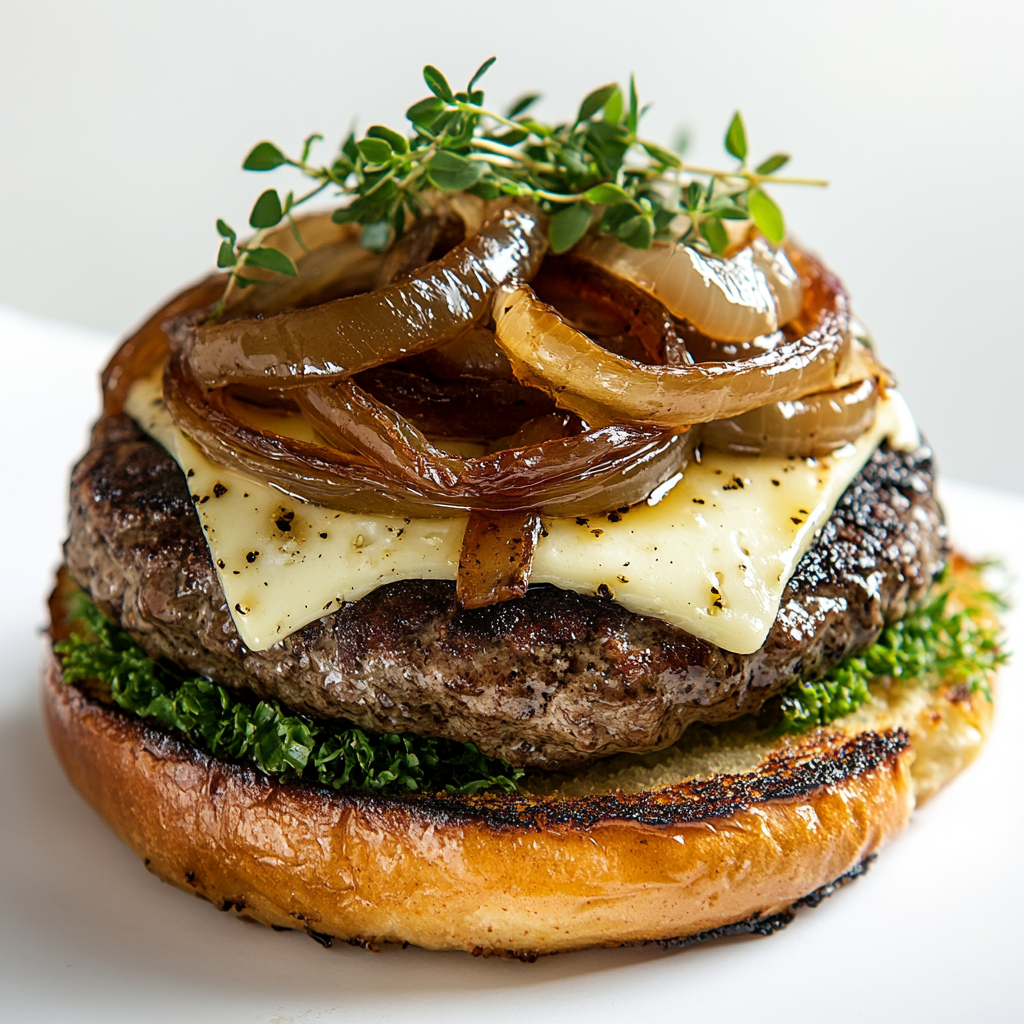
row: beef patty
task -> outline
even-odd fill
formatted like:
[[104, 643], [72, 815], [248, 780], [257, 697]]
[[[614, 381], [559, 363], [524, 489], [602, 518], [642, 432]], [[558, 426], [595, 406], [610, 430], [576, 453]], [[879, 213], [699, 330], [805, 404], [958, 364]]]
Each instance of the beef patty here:
[[479, 610], [459, 610], [450, 581], [394, 582], [304, 627], [265, 652], [248, 651], [234, 627], [183, 477], [172, 458], [126, 417], [111, 417], [96, 425], [90, 449], [73, 473], [67, 563], [74, 578], [151, 654], [231, 687], [243, 688], [311, 715], [343, 718], [369, 729], [410, 732], [474, 742], [481, 751], [521, 766], [567, 769], [616, 752], [654, 750], [673, 743], [692, 722], [720, 722], [755, 710], [796, 678], [815, 678], [830, 666], [873, 642], [885, 623], [900, 618], [923, 597], [946, 555], [945, 530], [932, 487], [931, 452], [924, 447], [911, 455], [880, 448], [851, 485], [784, 591], [780, 613], [761, 649], [750, 655], [732, 654], [659, 620], [635, 614], [609, 601], [544, 586], [532, 587], [523, 598]]

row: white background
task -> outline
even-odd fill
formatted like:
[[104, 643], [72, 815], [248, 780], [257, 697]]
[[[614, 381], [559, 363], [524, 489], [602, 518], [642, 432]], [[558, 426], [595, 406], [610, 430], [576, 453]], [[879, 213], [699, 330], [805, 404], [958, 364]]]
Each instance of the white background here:
[[496, 104], [537, 89], [549, 97], [539, 112], [553, 119], [569, 118], [588, 89], [636, 71], [642, 98], [655, 101], [644, 130], [669, 143], [680, 126], [692, 130], [694, 160], [721, 161], [721, 138], [733, 109], [743, 109], [754, 153], [793, 152], [792, 172], [831, 179], [829, 190], [776, 189], [794, 232], [838, 270], [897, 375], [950, 476], [1024, 493], [1019, 404], [1024, 365], [1022, 317], [1024, 133], [1024, 4], [972, 2], [686, 2], [521, 0], [513, 3], [168, 0], [6, 1], [0, 6], [0, 185], [6, 238], [0, 249], [0, 303], [118, 332], [214, 261], [216, 216], [243, 227], [256, 194], [285, 176], [245, 174], [239, 164], [254, 141], [269, 137], [294, 152], [308, 132], [320, 130], [333, 148], [353, 119], [401, 126], [405, 106], [426, 93], [419, 68], [432, 61], [461, 84], [487, 55], [499, 57], [484, 83]]
[[[216, 215], [242, 225], [255, 194], [276, 179], [241, 173], [239, 162], [254, 140], [272, 138], [291, 149], [314, 128], [336, 141], [353, 118], [397, 124], [407, 104], [425, 93], [418, 68], [430, 60], [461, 82], [492, 52], [500, 58], [485, 82], [496, 103], [532, 88], [546, 92], [545, 117], [568, 117], [589, 87], [637, 71], [642, 96], [656, 101], [646, 131], [669, 142], [679, 125], [692, 129], [694, 160], [720, 159], [720, 136], [734, 108], [743, 108], [754, 151], [791, 150], [794, 172], [829, 177], [829, 191], [777, 190], [794, 232], [840, 271], [952, 477], [1024, 493], [1020, 447], [1021, 327], [1023, 4], [932, 3], [530, 3], [507, 4], [187, 2], [7, 3], [0, 10], [0, 185], [7, 239], [0, 249], [0, 393], [5, 585], [0, 592], [0, 978], [4, 1014], [23, 1020], [587, 1020], [677, 1019], [1010, 1021], [1024, 1019], [1021, 857], [1020, 738], [1024, 717], [1020, 668], [1006, 672], [996, 736], [981, 762], [920, 815], [866, 878], [770, 940], [738, 940], [687, 952], [603, 951], [550, 958], [532, 966], [408, 950], [374, 956], [346, 947], [323, 951], [305, 938], [243, 925], [154, 881], [70, 790], [46, 748], [34, 703], [43, 597], [64, 530], [66, 474], [97, 405], [94, 375], [113, 336], [213, 261]], [[1005, 553], [1020, 574], [1024, 501], [954, 485], [948, 490], [955, 533], [975, 553]], [[70, 330], [20, 315], [10, 307], [96, 329]]]

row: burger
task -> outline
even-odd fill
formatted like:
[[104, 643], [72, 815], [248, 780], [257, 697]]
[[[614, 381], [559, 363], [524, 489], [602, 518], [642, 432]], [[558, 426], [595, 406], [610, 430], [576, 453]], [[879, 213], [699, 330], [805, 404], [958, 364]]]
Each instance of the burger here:
[[[641, 135], [635, 85], [595, 89], [565, 125], [535, 121], [528, 98], [497, 115], [477, 87], [489, 60], [460, 93], [432, 66], [423, 71], [431, 95], [409, 108], [410, 134], [375, 125], [320, 166], [311, 136], [294, 159], [268, 141], [254, 147], [243, 166], [259, 173], [290, 166], [308, 190], [259, 195], [245, 240], [220, 220], [219, 272], [182, 291], [122, 344], [103, 375], [103, 411], [71, 482], [70, 532], [53, 596], [43, 700], [52, 743], [72, 783], [156, 876], [249, 920], [370, 947], [393, 942], [522, 958], [601, 945], [683, 945], [738, 932], [769, 934], [861, 873], [912, 812], [977, 755], [989, 728], [1000, 629], [981, 569], [951, 551], [934, 489], [932, 455], [835, 274], [789, 238], [768, 186], [816, 182], [782, 176], [782, 153], [753, 166], [738, 113], [725, 136], [731, 169], [696, 168]], [[334, 192], [334, 205], [309, 214], [299, 206]]]

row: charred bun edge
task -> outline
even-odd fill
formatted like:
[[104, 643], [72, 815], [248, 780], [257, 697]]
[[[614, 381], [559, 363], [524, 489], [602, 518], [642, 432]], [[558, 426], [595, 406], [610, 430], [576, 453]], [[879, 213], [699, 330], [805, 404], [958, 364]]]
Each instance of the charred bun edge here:
[[277, 928], [301, 928], [326, 945], [333, 938], [371, 947], [391, 942], [522, 958], [588, 947], [656, 942], [669, 947], [743, 932], [768, 935], [790, 921], [799, 905], [815, 905], [846, 879], [856, 877], [879, 848], [904, 827], [914, 803], [908, 738], [901, 730], [828, 740], [774, 756], [755, 772], [633, 795], [611, 794], [574, 800], [491, 797], [386, 798], [340, 793], [305, 784], [279, 784], [244, 766], [223, 762], [62, 682], [60, 664], [51, 653], [45, 667], [44, 708], [51, 741], [73, 785], [158, 877], [239, 915]]
[[[301, 929], [325, 946], [336, 939], [374, 949], [388, 942], [533, 960], [539, 955], [592, 947], [655, 943], [667, 949], [737, 934], [771, 934], [864, 872], [880, 848], [904, 828], [915, 805], [930, 798], [978, 755], [989, 731], [993, 705], [988, 695], [951, 681], [933, 688], [896, 688], [846, 721], [763, 749], [755, 768], [722, 774], [714, 753], [677, 783], [627, 792], [611, 787], [585, 796], [510, 794], [382, 796], [272, 780], [251, 766], [217, 759], [170, 733], [63, 681], [61, 664], [50, 648], [43, 671], [43, 707], [51, 742], [73, 786], [158, 877], [240, 916], [279, 929]], [[51, 642], [68, 634], [67, 579], [62, 572], [51, 600]]]

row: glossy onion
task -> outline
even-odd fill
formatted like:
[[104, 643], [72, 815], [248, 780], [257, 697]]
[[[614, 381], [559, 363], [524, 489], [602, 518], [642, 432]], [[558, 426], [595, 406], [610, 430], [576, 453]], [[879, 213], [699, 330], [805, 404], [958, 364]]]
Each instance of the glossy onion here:
[[701, 440], [705, 444], [718, 449], [746, 455], [821, 458], [853, 441], [868, 429], [874, 421], [880, 396], [879, 387], [874, 379], [868, 378], [845, 388], [807, 396], [800, 399], [761, 406], [731, 419], [714, 421], [702, 427]]
[[744, 360], [675, 366], [649, 366], [604, 350], [568, 323], [555, 309], [541, 302], [527, 285], [501, 294], [495, 306], [496, 336], [521, 382], [547, 391], [561, 407], [571, 410], [593, 425], [620, 422], [649, 423], [677, 429], [692, 424], [733, 417], [769, 402], [787, 401], [850, 383], [848, 361], [850, 349], [847, 303], [839, 282], [820, 266], [808, 261], [808, 292], [800, 315], [813, 319], [814, 327], [801, 337]]
[[656, 243], [646, 250], [633, 249], [611, 236], [599, 236], [585, 241], [573, 252], [581, 258], [597, 264], [613, 274], [631, 281], [658, 299], [677, 317], [686, 319], [709, 337], [723, 341], [747, 341], [772, 332], [797, 314], [802, 302], [800, 283], [783, 250], [774, 253], [766, 243], [746, 247], [728, 259], [707, 256], [688, 246]]
[[480, 608], [523, 596], [527, 590], [537, 541], [542, 530], [541, 517], [536, 513], [509, 513], [471, 512], [461, 547], [457, 578], [457, 598], [461, 607]]
[[361, 387], [409, 419], [425, 433], [436, 437], [493, 440], [513, 435], [527, 421], [554, 411], [555, 406], [549, 396], [535, 389], [527, 388], [510, 378], [493, 380], [467, 377], [436, 382], [413, 373], [387, 366], [364, 372], [354, 379]]
[[308, 307], [375, 288], [384, 259], [380, 254], [369, 251], [360, 244], [360, 226], [352, 224], [336, 225], [331, 220], [329, 214], [316, 214], [296, 219], [296, 226], [305, 247], [300, 246], [289, 227], [279, 227], [265, 236], [262, 244], [282, 250], [296, 262], [298, 273], [292, 277], [254, 268], [246, 270], [246, 276], [263, 281], [260, 285], [232, 291], [228, 298], [225, 317], [232, 319], [272, 316], [284, 310]]
[[489, 317], [495, 291], [502, 284], [531, 278], [539, 266], [546, 246], [546, 234], [538, 215], [517, 207], [508, 207], [471, 238], [440, 259], [426, 265], [405, 278], [374, 291], [260, 319], [241, 319], [183, 327], [183, 340], [191, 373], [205, 387], [220, 387], [233, 383], [294, 388], [314, 380], [338, 380], [362, 370], [434, 347]]
[[568, 515], [634, 504], [687, 464], [694, 442], [689, 434], [650, 426], [613, 425], [507, 449], [476, 459], [461, 459], [436, 447], [413, 425], [352, 382], [308, 387], [300, 400], [308, 417], [335, 447], [311, 444], [259, 429], [240, 419], [230, 407], [224, 390], [209, 393], [190, 376], [179, 352], [167, 362], [163, 394], [178, 425], [213, 461], [265, 481], [287, 493], [324, 506], [348, 511], [431, 517], [476, 509], [494, 511], [542, 511], [550, 515]]

